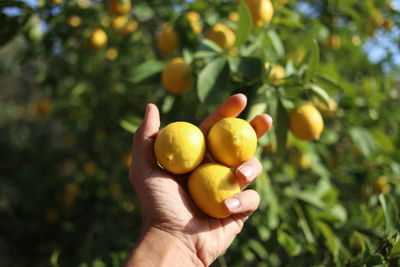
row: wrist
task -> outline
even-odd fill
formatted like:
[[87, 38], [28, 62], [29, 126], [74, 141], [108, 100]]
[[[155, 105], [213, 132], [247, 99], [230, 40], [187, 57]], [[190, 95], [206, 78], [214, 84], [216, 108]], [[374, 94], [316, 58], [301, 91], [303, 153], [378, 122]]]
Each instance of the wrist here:
[[204, 264], [197, 256], [195, 248], [184, 237], [180, 237], [155, 227], [148, 227], [133, 250], [124, 267], [139, 266], [189, 266], [204, 266]]

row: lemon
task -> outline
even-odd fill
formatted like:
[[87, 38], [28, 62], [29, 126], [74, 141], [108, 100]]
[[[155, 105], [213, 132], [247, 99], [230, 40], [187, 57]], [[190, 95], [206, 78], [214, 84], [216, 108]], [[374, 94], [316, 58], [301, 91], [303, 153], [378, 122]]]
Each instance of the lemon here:
[[332, 34], [328, 37], [327, 41], [327, 45], [332, 49], [336, 50], [340, 49], [341, 45], [341, 39], [340, 35], [336, 34]]
[[206, 149], [205, 139], [203, 134], [200, 129], [192, 124], [185, 122], [176, 122], [169, 124], [160, 131], [155, 141], [154, 148], [155, 157], [162, 167], [174, 174], [183, 174], [191, 171], [201, 163], [204, 157]]
[[202, 29], [201, 25], [199, 23], [200, 17], [199, 13], [198, 13], [194, 11], [189, 11], [186, 15], [187, 18], [193, 31], [196, 35], [199, 35], [201, 33]]
[[94, 50], [96, 50], [100, 49], [106, 45], [107, 41], [108, 38], [106, 33], [100, 28], [96, 28], [91, 34], [89, 38], [89, 47]]
[[240, 187], [236, 177], [232, 170], [225, 166], [213, 163], [208, 163], [199, 166], [190, 176], [188, 182], [188, 189], [191, 196], [196, 205], [205, 213], [210, 216], [217, 218], [224, 218], [230, 215], [229, 211], [225, 208], [224, 201], [230, 197], [240, 192]]
[[336, 101], [332, 98], [329, 99], [329, 105], [328, 105], [320, 100], [320, 98], [316, 97], [312, 97], [311, 100], [312, 104], [314, 104], [317, 109], [321, 112], [321, 114], [327, 117], [331, 117], [334, 115], [337, 110], [338, 105]]
[[112, 47], [113, 48], [108, 48], [106, 51], [106, 58], [111, 61], [115, 60], [118, 56], [118, 51], [117, 49]]
[[373, 185], [373, 189], [374, 193], [379, 194], [383, 193], [382, 194], [386, 195], [390, 192], [391, 188], [387, 181], [387, 179], [385, 176], [381, 176], [374, 180]]
[[268, 23], [272, 20], [273, 14], [274, 11], [273, 6], [270, 0], [245, 0], [251, 14], [253, 22], [253, 24], [257, 27], [263, 26]]
[[[269, 79], [271, 84], [274, 85], [279, 85], [286, 75], [284, 67], [279, 64], [274, 64], [271, 69], [268, 76]], [[270, 63], [266, 62], [265, 65], [266, 68], [269, 68], [270, 64]]]
[[235, 35], [234, 31], [228, 27], [222, 24], [218, 23], [211, 27], [207, 32], [205, 37], [210, 40], [211, 40], [217, 44], [222, 48], [226, 50], [230, 49], [234, 44], [236, 36]]
[[208, 148], [213, 158], [229, 167], [234, 168], [239, 166], [242, 162], [251, 158], [255, 153], [257, 145], [257, 137], [255, 132], [251, 125], [247, 121], [237, 118], [226, 118], [214, 124], [210, 130], [207, 139]]
[[314, 105], [310, 104], [304, 104], [297, 108], [292, 110], [289, 115], [289, 120], [290, 128], [294, 136], [301, 140], [318, 140], [323, 129], [324, 125], [322, 117], [320, 113]]
[[308, 169], [311, 165], [311, 160], [309, 156], [300, 152], [299, 150], [294, 150], [290, 155], [290, 161], [295, 167], [299, 169], [304, 170]]
[[239, 12], [230, 12], [228, 15], [228, 20], [232, 22], [238, 22], [240, 18], [239, 14], [237, 13]]
[[155, 39], [157, 48], [160, 54], [165, 56], [168, 55], [172, 54], [178, 50], [180, 46], [180, 41], [179, 37], [177, 33], [171, 25], [167, 23], [166, 22], [163, 26], [161, 31]]
[[127, 14], [130, 10], [132, 5], [131, 4], [130, 0], [108, 0], [108, 8], [111, 14], [116, 15], [114, 16], [119, 16]]
[[81, 25], [81, 20], [79, 16], [73, 15], [69, 17], [68, 20], [68, 24], [72, 27], [77, 27]]
[[163, 71], [161, 76], [162, 80], [162, 84], [165, 89], [170, 93], [175, 94], [183, 94], [192, 87], [194, 82], [194, 78], [192, 74], [192, 67], [185, 62], [183, 58], [174, 58], [167, 64]]

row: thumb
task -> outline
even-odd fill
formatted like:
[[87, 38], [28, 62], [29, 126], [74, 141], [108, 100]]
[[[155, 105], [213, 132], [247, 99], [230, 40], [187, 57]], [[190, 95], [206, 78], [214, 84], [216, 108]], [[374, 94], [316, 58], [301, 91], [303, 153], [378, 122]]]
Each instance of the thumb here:
[[160, 124], [160, 118], [158, 109], [156, 105], [152, 104], [147, 104], [146, 110], [143, 122], [134, 135], [133, 144], [133, 149], [132, 149], [135, 160], [132, 162], [138, 163], [141, 168], [145, 166], [148, 167], [152, 167], [156, 166], [156, 160], [153, 151], [153, 146], [155, 138], [159, 130]]

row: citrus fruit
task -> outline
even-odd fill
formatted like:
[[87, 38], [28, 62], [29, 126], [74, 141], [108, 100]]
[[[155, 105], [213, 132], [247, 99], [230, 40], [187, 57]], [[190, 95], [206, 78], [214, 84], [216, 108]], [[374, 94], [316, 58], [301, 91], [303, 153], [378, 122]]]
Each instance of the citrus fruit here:
[[106, 33], [100, 28], [96, 28], [91, 34], [89, 38], [89, 47], [94, 50], [96, 50], [100, 49], [106, 45], [107, 41], [108, 38]]
[[234, 31], [228, 27], [222, 24], [218, 23], [211, 27], [207, 32], [205, 37], [219, 45], [220, 47], [226, 50], [230, 49], [234, 44], [236, 36], [235, 35]]
[[108, 0], [108, 8], [111, 14], [116, 15], [114, 16], [119, 16], [127, 14], [130, 10], [132, 5], [131, 4], [130, 0]]
[[193, 86], [194, 78], [192, 74], [192, 67], [185, 62], [183, 58], [175, 58], [168, 62], [168, 63], [164, 69], [161, 76], [162, 80], [162, 84], [165, 89], [170, 93], [175, 94], [183, 94]]
[[194, 11], [189, 11], [186, 15], [187, 18], [194, 33], [197, 35], [201, 33], [202, 29], [201, 25], [199, 23], [200, 17], [199, 13], [198, 13]]
[[174, 174], [183, 174], [191, 171], [201, 163], [204, 157], [206, 149], [205, 139], [203, 134], [199, 128], [187, 122], [175, 122], [169, 124], [159, 132], [155, 140], [154, 149], [155, 156], [160, 165], [168, 171]]
[[257, 27], [263, 26], [268, 23], [272, 20], [273, 14], [274, 11], [273, 6], [270, 0], [245, 0], [251, 14], [253, 22], [253, 25]]
[[188, 189], [191, 196], [196, 205], [205, 213], [210, 216], [217, 218], [224, 218], [229, 216], [230, 212], [225, 208], [224, 201], [230, 197], [240, 192], [240, 187], [236, 177], [232, 170], [223, 165], [214, 163], [208, 163], [201, 165], [193, 171], [188, 180]]
[[[274, 64], [271, 69], [268, 76], [269, 79], [271, 84], [273, 85], [277, 85], [284, 79], [286, 75], [284, 67], [279, 64]], [[271, 64], [267, 62], [266, 64], [265, 62], [265, 67], [268, 68]]]
[[323, 129], [324, 125], [322, 117], [320, 113], [314, 105], [310, 104], [304, 104], [297, 108], [292, 110], [289, 115], [289, 120], [290, 128], [294, 136], [301, 140], [318, 140]]
[[234, 168], [238, 167], [242, 162], [251, 158], [255, 153], [257, 145], [257, 137], [255, 132], [251, 125], [247, 121], [237, 118], [225, 118], [214, 124], [210, 130], [207, 139], [207, 143], [209, 151], [213, 158], [229, 167]]
[[382, 194], [386, 195], [390, 192], [391, 188], [387, 181], [387, 179], [385, 176], [381, 176], [374, 180], [373, 185], [373, 189], [374, 193], [379, 194], [383, 193]]
[[113, 48], [108, 48], [106, 51], [106, 58], [111, 61], [115, 60], [118, 56], [118, 50], [116, 48], [112, 47]]
[[312, 97], [311, 100], [312, 104], [320, 111], [322, 115], [324, 115], [328, 117], [332, 117], [335, 113], [337, 110], [338, 105], [336, 101], [332, 98], [329, 99], [329, 105], [328, 105], [319, 98], [317, 97]]
[[68, 20], [68, 24], [72, 27], [77, 27], [81, 25], [81, 20], [79, 16], [73, 15], [69, 17]]
[[332, 34], [328, 37], [327, 44], [329, 48], [330, 46], [330, 48], [335, 50], [340, 49], [341, 45], [341, 37], [337, 34]]
[[156, 45], [158, 50], [160, 54], [165, 56], [168, 55], [172, 54], [178, 50], [180, 46], [180, 40], [178, 35], [174, 29], [170, 24], [166, 23], [165, 23], [162, 28], [161, 32], [157, 35], [156, 40]]
[[311, 160], [309, 156], [303, 153], [296, 149], [290, 155], [290, 162], [297, 168], [301, 170], [305, 170], [308, 169], [311, 165]]

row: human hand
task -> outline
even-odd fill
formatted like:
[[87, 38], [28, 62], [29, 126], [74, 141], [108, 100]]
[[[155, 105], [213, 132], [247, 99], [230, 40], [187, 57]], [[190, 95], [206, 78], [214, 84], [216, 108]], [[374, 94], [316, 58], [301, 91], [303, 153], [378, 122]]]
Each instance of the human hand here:
[[[218, 219], [207, 216], [196, 207], [187, 191], [187, 175], [173, 175], [158, 166], [153, 151], [154, 142], [160, 127], [160, 121], [158, 109], [155, 105], [149, 104], [142, 124], [135, 134], [133, 142], [133, 161], [131, 165], [129, 177], [138, 198], [144, 225], [143, 235], [132, 255], [127, 262], [128, 267], [140, 261], [142, 265], [151, 255], [144, 255], [153, 251], [159, 259], [152, 259], [151, 263], [159, 265], [164, 260], [174, 260], [174, 266], [189, 266], [187, 264], [208, 266], [230, 245], [235, 237], [241, 230], [245, 221], [258, 207], [260, 199], [258, 193], [253, 190], [245, 190], [226, 200], [225, 205], [232, 215], [224, 219]], [[221, 119], [228, 117], [236, 117], [245, 108], [247, 100], [243, 93], [232, 96], [221, 105], [217, 110], [201, 123], [200, 128], [206, 136], [211, 126]], [[254, 157], [241, 164], [235, 171], [242, 190], [246, 188], [260, 173], [262, 169], [260, 162]], [[272, 125], [272, 120], [270, 116], [263, 114], [256, 116], [250, 123], [254, 129], [258, 138], [268, 131]], [[163, 255], [166, 251], [175, 246], [179, 249], [174, 250], [174, 256]]]

